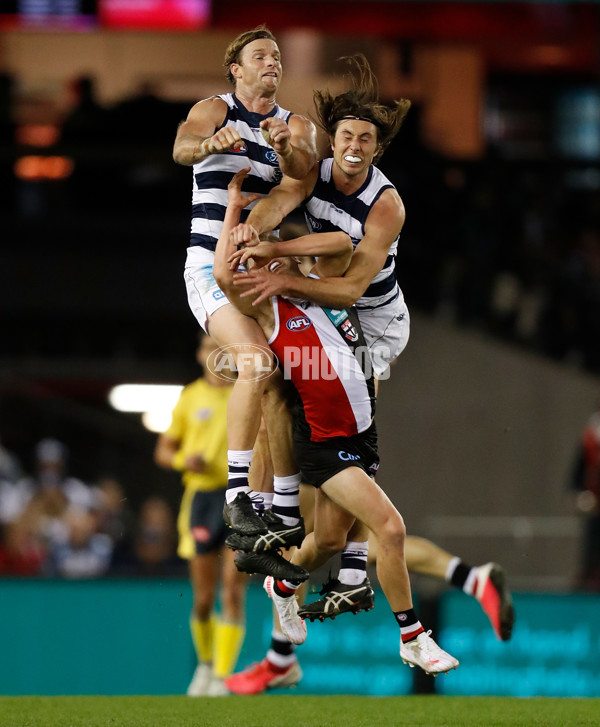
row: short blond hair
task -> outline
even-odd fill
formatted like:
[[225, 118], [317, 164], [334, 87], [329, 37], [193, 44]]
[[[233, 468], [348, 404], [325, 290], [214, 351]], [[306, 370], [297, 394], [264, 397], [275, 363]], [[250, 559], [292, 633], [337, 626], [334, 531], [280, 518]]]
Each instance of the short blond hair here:
[[237, 36], [228, 46], [225, 53], [224, 64], [226, 77], [235, 88], [236, 83], [235, 79], [231, 71], [230, 66], [234, 63], [239, 63], [240, 55], [244, 47], [255, 40], [264, 38], [276, 42], [276, 39], [272, 32], [263, 24], [250, 31], [246, 31]]

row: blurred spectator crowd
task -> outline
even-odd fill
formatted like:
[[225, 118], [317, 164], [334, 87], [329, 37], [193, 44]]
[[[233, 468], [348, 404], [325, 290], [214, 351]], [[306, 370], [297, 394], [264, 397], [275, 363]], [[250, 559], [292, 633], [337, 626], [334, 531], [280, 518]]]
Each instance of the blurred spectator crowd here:
[[91, 486], [68, 473], [68, 448], [57, 439], [45, 438], [36, 445], [34, 455], [34, 471], [30, 474], [24, 473], [18, 459], [0, 444], [0, 576], [37, 576], [72, 579], [93, 578], [108, 576], [122, 577], [137, 576], [181, 576], [186, 574], [185, 564], [176, 555], [176, 532], [173, 512], [169, 503], [160, 496], [147, 496], [136, 513], [130, 507], [121, 484], [113, 478], [103, 478]]

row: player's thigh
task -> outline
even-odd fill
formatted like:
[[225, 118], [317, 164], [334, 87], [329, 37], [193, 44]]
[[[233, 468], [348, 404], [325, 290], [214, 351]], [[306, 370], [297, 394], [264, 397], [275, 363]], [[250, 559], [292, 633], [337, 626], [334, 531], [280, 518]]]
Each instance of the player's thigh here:
[[256, 320], [239, 312], [233, 305], [229, 304], [221, 307], [212, 314], [209, 321], [210, 334], [220, 346], [232, 346], [232, 350], [235, 354], [238, 350], [243, 351], [243, 346], [249, 344], [260, 346], [270, 350], [264, 334]]
[[208, 330], [208, 322], [213, 313], [223, 306], [231, 306], [225, 294], [215, 281], [213, 273], [214, 253], [199, 246], [188, 247], [184, 273], [184, 278], [189, 306], [200, 325], [207, 334]]
[[315, 495], [314, 530], [314, 534], [317, 547], [321, 550], [337, 551], [343, 549], [348, 534], [355, 521], [355, 517], [329, 497], [321, 490], [316, 490]]
[[352, 466], [342, 470], [321, 485], [321, 491], [338, 506], [345, 510], [363, 523], [378, 537], [390, 530], [395, 532], [402, 524], [402, 520], [398, 512], [385, 493], [365, 471], [358, 467]]

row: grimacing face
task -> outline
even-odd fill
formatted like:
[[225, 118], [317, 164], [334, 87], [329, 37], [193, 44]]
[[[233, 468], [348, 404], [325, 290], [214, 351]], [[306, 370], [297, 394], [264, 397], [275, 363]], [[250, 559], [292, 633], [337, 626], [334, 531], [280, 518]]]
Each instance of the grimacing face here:
[[282, 75], [282, 69], [280, 52], [276, 43], [269, 39], [258, 39], [249, 43], [240, 51], [239, 63], [231, 65], [231, 71], [237, 83], [241, 81], [245, 86], [254, 87], [258, 86], [268, 90], [277, 91]]
[[346, 119], [339, 122], [336, 128], [335, 134], [330, 140], [334, 161], [344, 174], [352, 177], [365, 174], [371, 164], [379, 148], [377, 127], [372, 122], [355, 119]]

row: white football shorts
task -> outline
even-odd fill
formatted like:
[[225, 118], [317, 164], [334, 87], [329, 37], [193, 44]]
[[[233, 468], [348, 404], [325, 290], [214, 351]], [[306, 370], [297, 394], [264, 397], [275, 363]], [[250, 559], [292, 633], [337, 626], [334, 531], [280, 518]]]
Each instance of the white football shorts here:
[[390, 375], [390, 365], [402, 352], [408, 343], [410, 332], [410, 314], [401, 293], [397, 299], [386, 305], [372, 309], [364, 308], [357, 308], [358, 316], [369, 352], [374, 372], [379, 379], [387, 379]]
[[203, 330], [207, 333], [207, 320], [218, 309], [230, 303], [225, 294], [218, 286], [213, 276], [214, 252], [199, 246], [188, 247], [184, 273], [184, 279], [187, 291], [188, 303], [193, 313]]

